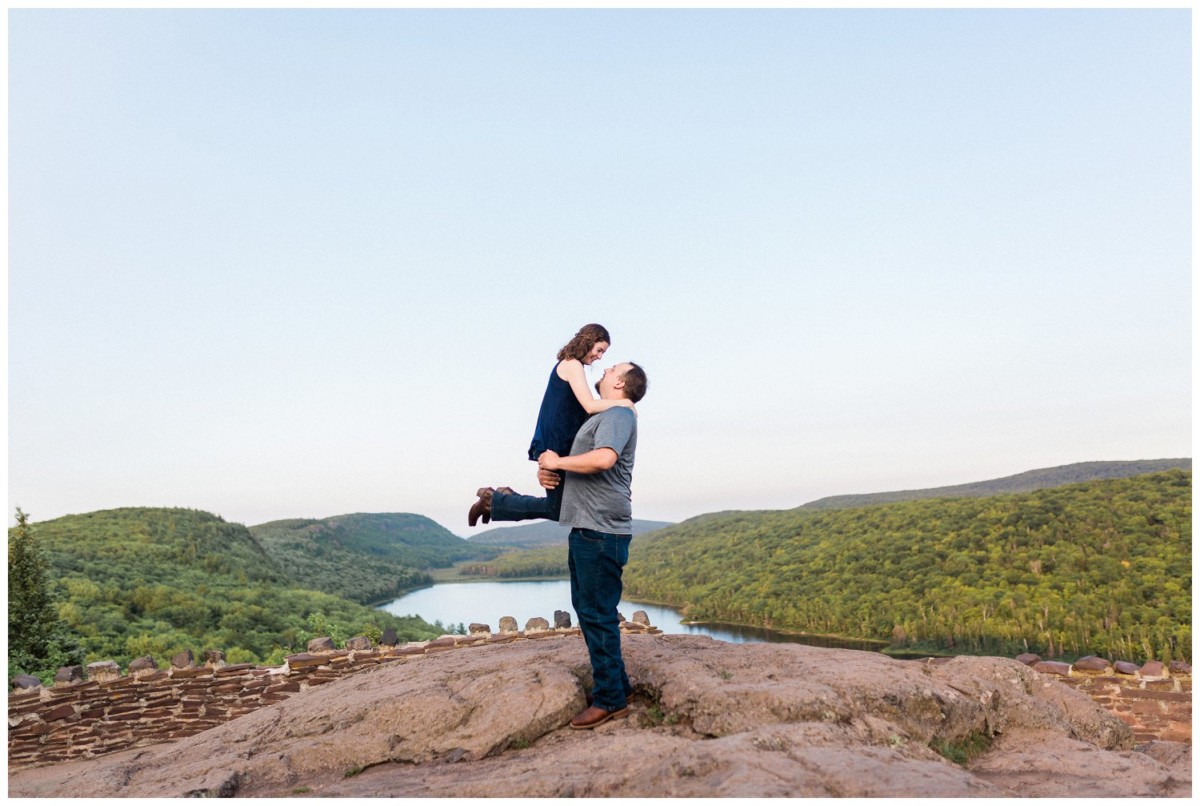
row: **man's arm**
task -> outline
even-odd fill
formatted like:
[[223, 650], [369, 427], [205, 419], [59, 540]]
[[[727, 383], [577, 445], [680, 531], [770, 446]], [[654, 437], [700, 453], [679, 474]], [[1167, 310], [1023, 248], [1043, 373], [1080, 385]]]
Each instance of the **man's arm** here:
[[538, 459], [539, 468], [546, 470], [564, 470], [581, 474], [593, 474], [610, 469], [616, 464], [618, 457], [616, 450], [606, 447], [601, 447], [582, 454], [563, 457], [550, 450], [543, 452]]

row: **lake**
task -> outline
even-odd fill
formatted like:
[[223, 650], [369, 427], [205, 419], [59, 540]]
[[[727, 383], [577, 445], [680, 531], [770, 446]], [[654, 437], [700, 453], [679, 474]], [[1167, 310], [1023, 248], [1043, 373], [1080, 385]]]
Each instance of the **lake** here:
[[[572, 624], [577, 626], [578, 621], [570, 602], [570, 583], [566, 580], [527, 582], [484, 582], [444, 583], [410, 592], [379, 608], [398, 616], [416, 615], [431, 623], [437, 621], [447, 628], [460, 624], [482, 623], [497, 631], [501, 616], [513, 616], [521, 630], [529, 618], [543, 617], [553, 626], [555, 609], [571, 613]], [[882, 643], [777, 632], [769, 629], [726, 624], [684, 624], [676, 608], [633, 602], [622, 599], [617, 609], [629, 620], [637, 609], [646, 612], [652, 625], [669, 634], [697, 634], [732, 643], [762, 642], [799, 643], [817, 646], [878, 651], [884, 647]]]

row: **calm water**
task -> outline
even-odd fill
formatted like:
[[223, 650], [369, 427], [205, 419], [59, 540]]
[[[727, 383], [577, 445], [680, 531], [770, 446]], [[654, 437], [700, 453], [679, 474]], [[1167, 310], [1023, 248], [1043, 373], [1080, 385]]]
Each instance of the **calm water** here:
[[[572, 624], [577, 625], [578, 620], [571, 606], [569, 580], [532, 582], [480, 582], [439, 584], [411, 592], [380, 607], [385, 611], [399, 616], [416, 615], [430, 622], [439, 621], [448, 628], [452, 625], [478, 623], [486, 624], [494, 631], [498, 631], [499, 619], [504, 616], [513, 616], [522, 630], [528, 618], [543, 617], [552, 625], [555, 609], [571, 613]], [[719, 640], [735, 643], [756, 642], [789, 642], [837, 648], [879, 650], [884, 645], [869, 642], [787, 634], [761, 628], [721, 624], [694, 625], [681, 623], [679, 611], [663, 606], [631, 602], [623, 599], [617, 609], [628, 619], [635, 610], [646, 611], [652, 625], [666, 633], [707, 635]]]

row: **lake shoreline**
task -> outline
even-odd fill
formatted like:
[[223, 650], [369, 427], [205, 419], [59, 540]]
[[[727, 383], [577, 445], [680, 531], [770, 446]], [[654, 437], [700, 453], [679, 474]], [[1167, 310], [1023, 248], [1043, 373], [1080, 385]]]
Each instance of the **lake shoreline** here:
[[[896, 657], [907, 652], [902, 648], [898, 648], [894, 654], [885, 651], [893, 646], [890, 641], [837, 634], [813, 633], [807, 631], [728, 621], [714, 620], [687, 620], [681, 619], [680, 624], [687, 626], [711, 627], [716, 629], [729, 628], [753, 629], [781, 635], [850, 643], [858, 643], [878, 645], [881, 649], [870, 651], [877, 651]], [[653, 600], [641, 597], [625, 597], [628, 602], [646, 604], [676, 610], [682, 614], [684, 607], [673, 603]], [[930, 657], [927, 653], [914, 654], [914, 657]]]
[[[893, 652], [889, 641], [876, 638], [862, 638], [826, 633], [818, 633], [730, 621], [686, 619], [679, 604], [626, 596], [622, 599], [626, 607], [637, 609], [638, 604], [671, 612], [678, 619], [669, 625], [654, 624], [658, 627], [667, 627], [667, 632], [672, 632], [670, 627], [679, 626], [687, 628], [697, 627], [704, 632], [717, 632], [756, 633], [769, 643], [786, 643], [790, 642], [838, 645], [844, 648], [855, 648], [865, 651], [874, 651], [894, 657], [929, 657], [937, 653], [923, 651], [913, 652], [897, 647]], [[566, 583], [570, 581], [565, 577], [527, 577], [515, 578], [477, 577], [452, 577], [439, 579], [434, 576], [433, 583], [404, 591], [400, 596], [372, 604], [372, 607], [382, 608], [415, 591], [428, 590], [444, 585], [492, 583], [505, 585], [510, 583], [524, 584]], [[421, 619], [430, 620], [424, 615], [416, 613]]]

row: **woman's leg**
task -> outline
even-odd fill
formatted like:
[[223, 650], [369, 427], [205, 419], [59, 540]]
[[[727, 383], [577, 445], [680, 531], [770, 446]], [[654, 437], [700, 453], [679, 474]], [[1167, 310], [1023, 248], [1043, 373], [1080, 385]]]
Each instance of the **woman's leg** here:
[[517, 521], [529, 519], [545, 519], [558, 521], [562, 502], [562, 493], [565, 483], [565, 475], [561, 473], [559, 486], [547, 491], [545, 496], [535, 496], [515, 494], [493, 493], [491, 504], [491, 519], [495, 521]]

